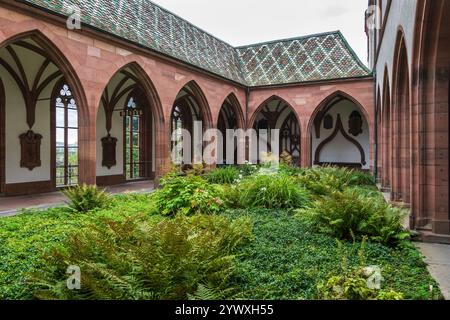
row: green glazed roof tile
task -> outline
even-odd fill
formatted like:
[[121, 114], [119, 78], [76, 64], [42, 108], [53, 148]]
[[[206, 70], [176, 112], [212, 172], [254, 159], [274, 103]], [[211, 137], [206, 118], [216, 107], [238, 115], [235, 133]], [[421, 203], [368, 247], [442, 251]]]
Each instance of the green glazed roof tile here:
[[147, 0], [19, 0], [22, 2], [59, 15], [67, 16], [71, 14], [70, 6], [75, 5], [81, 9], [81, 17], [83, 24], [116, 36], [125, 40], [169, 56], [233, 81], [248, 86], [263, 86], [346, 78], [362, 77], [370, 75], [370, 71], [363, 65], [339, 31], [293, 39], [282, 40], [246, 46], [236, 48], [213, 36], [174, 14]]

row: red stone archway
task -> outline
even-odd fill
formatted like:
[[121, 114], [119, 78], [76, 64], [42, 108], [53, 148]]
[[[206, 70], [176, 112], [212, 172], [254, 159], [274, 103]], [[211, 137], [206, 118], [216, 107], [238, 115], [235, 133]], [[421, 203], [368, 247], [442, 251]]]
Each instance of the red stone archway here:
[[392, 160], [392, 145], [391, 138], [392, 140], [391, 125], [391, 103], [390, 84], [388, 70], [385, 66], [383, 85], [382, 108], [381, 135], [382, 163], [382, 187], [386, 190], [390, 190], [391, 186], [392, 172], [391, 164]]
[[[255, 129], [256, 121], [258, 117], [269, 104], [274, 101], [278, 101], [278, 106], [284, 106], [283, 111], [277, 112], [270, 117], [269, 122], [269, 128], [274, 130], [277, 123], [278, 123], [282, 114], [286, 110], [290, 111], [290, 115], [288, 114], [287, 118], [281, 125], [281, 130], [285, 125], [287, 120], [291, 119], [290, 123], [294, 122], [295, 128], [290, 128], [299, 134], [295, 133], [295, 140], [292, 140], [292, 135], [290, 139], [291, 141], [291, 146], [289, 151], [295, 150], [295, 153], [299, 152], [298, 160], [293, 159], [295, 165], [301, 166], [302, 152], [302, 138], [301, 123], [297, 112], [294, 107], [284, 99], [277, 95], [272, 95], [272, 96], [263, 101], [254, 112], [250, 118], [247, 129]], [[284, 149], [282, 141], [282, 131], [280, 134], [280, 153]]]
[[[147, 173], [145, 177], [159, 178], [165, 173], [166, 163], [168, 157], [167, 138], [166, 123], [163, 108], [157, 91], [150, 77], [138, 62], [134, 61], [122, 66], [113, 74], [103, 90], [104, 92], [114, 77], [121, 72], [125, 72], [127, 76], [140, 88], [144, 95], [144, 97], [150, 108], [152, 121], [155, 127], [155, 133], [154, 146], [152, 146], [151, 140], [153, 140], [149, 131], [150, 137], [146, 137], [146, 148], [154, 149], [155, 169], [154, 174]], [[102, 95], [102, 99], [104, 102], [104, 98]], [[151, 155], [146, 156], [150, 157]]]
[[[319, 103], [319, 105], [315, 108], [308, 121], [307, 130], [307, 140], [308, 144], [304, 150], [307, 150], [307, 155], [306, 161], [308, 166], [312, 166], [314, 159], [312, 141], [313, 134], [316, 130], [317, 124], [317, 119], [321, 117], [321, 112], [324, 116], [327, 112], [327, 110], [331, 109], [338, 102], [333, 100], [340, 98], [343, 100], [347, 100], [353, 103], [362, 112], [364, 117], [368, 124], [369, 128], [369, 142], [372, 141], [372, 128], [369, 113], [363, 105], [356, 99], [352, 96], [343, 91], [339, 90], [329, 95]], [[370, 157], [370, 154], [364, 160], [368, 161]]]
[[409, 206], [411, 201], [411, 129], [410, 81], [408, 60], [406, 44], [403, 31], [399, 30], [397, 35], [397, 39], [394, 56], [393, 81], [393, 97], [392, 120], [392, 140], [393, 155], [392, 201], [404, 203], [403, 204]]
[[[78, 161], [79, 165], [79, 179], [80, 183], [95, 184], [96, 180], [95, 174], [96, 158], [95, 138], [91, 139], [95, 134], [95, 116], [93, 117], [88, 108], [88, 105], [84, 89], [78, 76], [70, 62], [63, 53], [48, 37], [38, 30], [32, 30], [17, 34], [3, 41], [0, 45], [0, 49], [19, 42], [26, 46], [23, 40], [29, 39], [34, 41], [39, 49], [39, 53], [50, 60], [61, 71], [62, 75], [69, 85], [76, 100], [79, 114], [78, 121], [79, 131], [78, 133], [79, 147]], [[38, 192], [49, 191], [50, 186], [46, 186], [41, 190], [36, 190], [33, 192]], [[20, 193], [20, 190], [12, 190], [12, 193]], [[28, 193], [33, 191], [26, 188]], [[28, 122], [33, 123], [28, 118]]]

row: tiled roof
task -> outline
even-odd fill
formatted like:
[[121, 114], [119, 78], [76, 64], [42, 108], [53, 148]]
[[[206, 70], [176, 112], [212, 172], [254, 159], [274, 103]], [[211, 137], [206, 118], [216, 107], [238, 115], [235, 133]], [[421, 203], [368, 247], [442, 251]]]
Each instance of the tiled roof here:
[[70, 6], [75, 5], [81, 9], [81, 19], [84, 24], [177, 59], [220, 76], [247, 86], [273, 85], [333, 79], [369, 76], [370, 72], [359, 60], [340, 32], [335, 32], [236, 48], [202, 30], [174, 14], [147, 0], [20, 0], [20, 1], [59, 15], [67, 16], [72, 13]]
[[236, 48], [242, 63], [243, 72], [246, 83], [251, 86], [305, 82], [367, 76], [370, 72], [360, 61], [346, 41], [341, 32], [337, 31], [293, 39], [282, 40]]

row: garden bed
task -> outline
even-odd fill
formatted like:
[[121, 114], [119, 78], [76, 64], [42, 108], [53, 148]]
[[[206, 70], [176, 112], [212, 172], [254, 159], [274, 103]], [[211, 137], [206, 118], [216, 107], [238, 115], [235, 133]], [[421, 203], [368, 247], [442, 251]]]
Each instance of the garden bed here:
[[[43, 211], [29, 211], [15, 217], [0, 219], [0, 299], [301, 299], [436, 299], [441, 297], [436, 283], [428, 273], [422, 256], [411, 243], [407, 232], [401, 228], [401, 212], [387, 205], [374, 186], [372, 179], [365, 174], [332, 168], [304, 170], [286, 167], [277, 173], [266, 168], [256, 172], [253, 167], [220, 169], [202, 176], [190, 175], [183, 177], [172, 174], [164, 179], [160, 190], [150, 195], [123, 195], [95, 201], [95, 207], [56, 208]], [[81, 267], [81, 290], [66, 289], [67, 278], [66, 268], [72, 265]], [[381, 287], [373, 289], [367, 287], [362, 270], [374, 266], [380, 269]], [[430, 284], [435, 290], [430, 294]]]

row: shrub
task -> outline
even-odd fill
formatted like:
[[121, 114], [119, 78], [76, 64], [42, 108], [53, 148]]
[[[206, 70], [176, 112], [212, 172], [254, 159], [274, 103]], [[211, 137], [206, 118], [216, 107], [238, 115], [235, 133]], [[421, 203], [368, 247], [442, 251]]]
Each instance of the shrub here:
[[63, 193], [69, 200], [68, 204], [71, 209], [76, 212], [87, 212], [92, 210], [101, 208], [105, 207], [108, 202], [109, 197], [105, 192], [98, 189], [97, 186], [84, 184], [79, 186], [69, 188], [63, 191]]
[[299, 187], [295, 181], [292, 178], [285, 175], [257, 175], [244, 180], [238, 187], [239, 197], [239, 204], [243, 207], [259, 207], [271, 209], [274, 208], [285, 209], [296, 208], [300, 208], [304, 206], [308, 203], [309, 199], [307, 191]]
[[342, 191], [348, 187], [357, 186], [375, 186], [374, 178], [368, 174], [360, 171], [328, 166], [326, 167], [321, 167], [309, 169], [304, 169], [298, 170], [297, 179], [301, 185], [310, 190], [313, 194], [321, 196], [330, 194], [334, 191]]
[[205, 175], [205, 179], [210, 183], [217, 184], [232, 184], [236, 182], [239, 178], [243, 176], [236, 167], [228, 166], [225, 167], [216, 169]]
[[399, 209], [395, 208], [388, 204], [380, 197], [372, 197], [368, 195], [366, 190], [358, 188], [351, 188], [344, 191], [334, 191], [328, 196], [324, 196], [315, 202], [310, 210], [300, 210], [299, 214], [309, 216], [316, 225], [324, 232], [341, 239], [351, 240], [360, 239], [365, 235], [372, 241], [379, 242], [385, 244], [395, 244], [409, 237], [409, 233], [401, 226], [406, 214]]
[[[228, 281], [234, 270], [234, 257], [232, 252], [251, 235], [250, 223], [245, 218], [232, 221], [224, 217], [199, 215], [190, 218], [179, 216], [174, 219], [166, 219], [153, 225], [135, 217], [119, 222], [104, 217], [101, 224], [96, 224], [70, 234], [63, 247], [55, 248], [45, 257], [47, 268], [35, 276], [34, 281], [39, 287], [35, 294], [39, 299], [132, 299], [153, 299], [174, 300], [187, 299], [189, 295], [198, 295], [206, 287], [219, 292], [229, 292]], [[67, 290], [67, 268], [72, 265], [81, 268], [81, 290]]]
[[306, 170], [302, 170], [297, 177], [297, 181], [304, 187], [310, 191], [315, 195], [321, 196], [330, 194], [332, 192], [337, 190], [342, 191], [347, 187], [348, 177], [349, 176], [342, 174], [347, 172], [346, 171], [342, 172], [337, 169], [329, 167], [322, 168], [314, 168]]
[[173, 215], [178, 214], [191, 215], [197, 213], [211, 214], [220, 212], [225, 206], [223, 190], [220, 186], [214, 185], [210, 185], [200, 176], [189, 175], [187, 176], [171, 176], [161, 180], [161, 188], [154, 193], [152, 198], [155, 202], [156, 209], [163, 215]]

